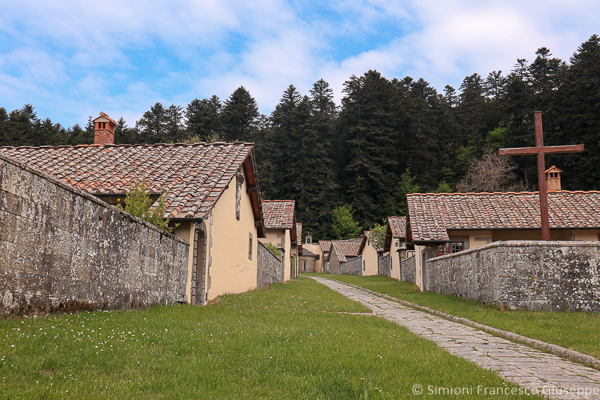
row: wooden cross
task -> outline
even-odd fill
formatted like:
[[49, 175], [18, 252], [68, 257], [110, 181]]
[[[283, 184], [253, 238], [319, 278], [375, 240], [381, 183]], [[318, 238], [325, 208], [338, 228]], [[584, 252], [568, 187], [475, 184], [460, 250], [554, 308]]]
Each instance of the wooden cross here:
[[548, 211], [547, 188], [545, 174], [545, 154], [550, 154], [575, 153], [584, 151], [584, 145], [543, 146], [542, 111], [535, 111], [534, 114], [536, 145], [535, 147], [515, 148], [505, 148], [499, 149], [499, 156], [514, 155], [537, 155], [538, 177], [542, 235], [542, 240], [550, 241], [550, 231]]

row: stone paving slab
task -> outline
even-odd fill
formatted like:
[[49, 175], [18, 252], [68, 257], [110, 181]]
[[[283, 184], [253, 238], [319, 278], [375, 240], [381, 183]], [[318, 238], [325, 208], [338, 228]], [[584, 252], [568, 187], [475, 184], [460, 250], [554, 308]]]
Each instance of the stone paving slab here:
[[350, 299], [358, 302], [371, 309], [375, 315], [384, 318], [407, 328], [412, 332], [435, 343], [450, 353], [472, 362], [481, 367], [494, 371], [504, 379], [552, 399], [600, 399], [600, 371], [564, 359], [503, 338], [497, 337], [477, 329], [411, 308], [338, 281], [316, 277], [312, 278]]

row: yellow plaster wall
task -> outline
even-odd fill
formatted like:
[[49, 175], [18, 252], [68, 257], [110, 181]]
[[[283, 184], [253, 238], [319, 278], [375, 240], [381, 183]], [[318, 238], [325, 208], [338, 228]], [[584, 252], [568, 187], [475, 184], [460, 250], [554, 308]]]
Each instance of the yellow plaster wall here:
[[575, 240], [590, 241], [597, 241], [599, 240], [600, 230], [591, 229], [589, 230], [575, 230], [571, 231], [575, 234]]
[[425, 250], [425, 246], [414, 245], [415, 251], [415, 270], [416, 268], [415, 275], [415, 281], [417, 286], [422, 290], [423, 288], [422, 264], [422, 255]]
[[[206, 223], [207, 227], [207, 263], [212, 257], [212, 264], [206, 269], [207, 277], [208, 299], [213, 299], [220, 295], [228, 293], [240, 293], [255, 289], [257, 285], [257, 230], [254, 224], [254, 217], [250, 197], [246, 192], [247, 180], [245, 180], [241, 188], [242, 198], [240, 211], [240, 220], [236, 220], [236, 183], [235, 178], [218, 201]], [[248, 258], [249, 248], [249, 239], [252, 234], [252, 260]], [[209, 218], [212, 217], [212, 225]]]
[[319, 256], [319, 259], [315, 261], [315, 272], [322, 272], [323, 270], [323, 254], [322, 254], [320, 245], [317, 243], [304, 244], [303, 246], [308, 246], [309, 251], [310, 251], [314, 254]]
[[277, 247], [282, 247], [280, 246], [281, 242], [281, 239], [276, 236], [281, 233], [281, 230], [277, 229], [279, 230], [266, 230], [265, 233], [266, 238], [261, 238], [259, 239], [261, 243], [270, 243], [276, 246]]
[[[575, 236], [575, 240], [590, 241], [597, 241], [600, 230], [596, 229], [551, 229], [550, 232], [551, 240], [560, 240], [569, 241], [569, 234], [573, 233]], [[512, 240], [541, 240], [541, 230], [536, 229], [534, 230], [497, 230], [493, 232], [493, 241], [497, 241], [501, 240], [505, 241]]]
[[291, 230], [287, 229], [285, 231], [285, 247], [284, 272], [284, 281], [287, 281], [291, 279], [291, 266], [292, 262], [291, 261], [295, 256], [295, 251], [291, 245]]
[[400, 279], [400, 256], [398, 251], [400, 248], [400, 239], [396, 238], [392, 238], [390, 250], [391, 264], [391, 277], [395, 279]]
[[468, 237], [467, 248], [470, 249], [488, 244], [487, 238], [489, 238], [490, 242], [494, 240], [492, 230], [448, 230], [448, 234], [451, 241], [452, 240], [457, 237]]
[[364, 248], [362, 254], [363, 264], [364, 268], [362, 274], [363, 276], [374, 275], [378, 275], [378, 257], [377, 250], [373, 246], [373, 242], [367, 239], [367, 243]]
[[190, 243], [188, 263], [188, 273], [186, 287], [185, 301], [190, 304], [191, 300], [191, 292], [192, 280], [194, 248], [194, 236], [195, 224], [192, 222], [182, 222], [174, 229], [173, 233], [177, 236]]
[[[488, 244], [488, 241], [476, 240], [478, 238], [483, 238], [487, 237], [491, 238], [493, 242], [498, 241], [525, 240], [541, 240], [541, 230], [537, 229], [521, 230], [448, 230], [448, 234], [451, 240], [458, 237], [469, 236], [468, 247], [470, 249], [482, 246]], [[598, 236], [600, 233], [600, 229], [551, 229], [551, 240], [562, 241], [566, 241], [570, 240], [570, 234], [575, 234], [575, 240], [588, 241], [598, 241]]]

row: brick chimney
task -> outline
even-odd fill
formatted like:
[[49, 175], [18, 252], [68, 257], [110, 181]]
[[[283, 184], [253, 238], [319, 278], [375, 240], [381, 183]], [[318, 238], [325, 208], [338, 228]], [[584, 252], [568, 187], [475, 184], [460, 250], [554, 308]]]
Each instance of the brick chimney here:
[[545, 171], [547, 184], [547, 191], [561, 191], [561, 179], [560, 174], [562, 171], [553, 165], [552, 167]]
[[94, 124], [95, 130], [94, 144], [101, 145], [110, 144], [114, 144], [114, 131], [116, 126], [116, 122], [103, 112], [100, 112], [100, 116], [93, 120]]

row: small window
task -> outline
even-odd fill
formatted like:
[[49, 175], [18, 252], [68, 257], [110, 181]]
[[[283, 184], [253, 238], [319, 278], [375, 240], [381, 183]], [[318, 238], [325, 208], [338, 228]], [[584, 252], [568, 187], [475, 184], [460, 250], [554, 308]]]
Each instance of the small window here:
[[454, 242], [452, 243], [451, 244], [451, 253], [454, 253], [458, 252], [463, 251], [464, 247], [464, 243], [462, 242]]
[[253, 242], [253, 237], [252, 233], [249, 233], [249, 251], [248, 256], [249, 260], [252, 260], [252, 256]]

